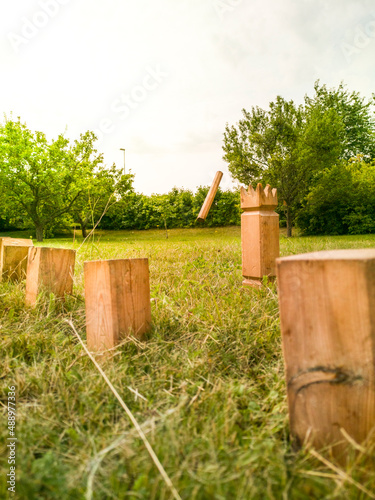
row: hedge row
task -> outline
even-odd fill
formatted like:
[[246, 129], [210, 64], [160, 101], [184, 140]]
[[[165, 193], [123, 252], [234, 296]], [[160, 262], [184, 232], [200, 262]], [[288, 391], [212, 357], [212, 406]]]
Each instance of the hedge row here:
[[[130, 193], [111, 207], [101, 221], [100, 228], [116, 230], [121, 229], [146, 229], [163, 227], [172, 228], [188, 228], [196, 225], [196, 219], [210, 187], [199, 187], [195, 194], [188, 190], [174, 188], [167, 194], [162, 195], [154, 194], [150, 196], [136, 193]], [[219, 188], [208, 216], [204, 224], [207, 227], [234, 225], [239, 225], [241, 212], [239, 191], [223, 190]]]

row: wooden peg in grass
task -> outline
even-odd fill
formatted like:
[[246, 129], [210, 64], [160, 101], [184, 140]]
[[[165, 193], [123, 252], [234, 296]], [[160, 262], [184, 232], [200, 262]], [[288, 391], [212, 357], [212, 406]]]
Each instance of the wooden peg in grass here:
[[76, 251], [68, 249], [40, 247], [30, 247], [28, 257], [26, 284], [26, 305], [35, 305], [39, 292], [43, 290], [49, 293], [53, 293], [58, 297], [63, 299], [66, 294], [71, 294], [73, 287], [73, 280]]
[[255, 191], [250, 185], [247, 191], [241, 187], [241, 207], [244, 211], [241, 216], [242, 263], [242, 273], [244, 278], [243, 285], [254, 286], [261, 286], [263, 277], [275, 278], [276, 273], [275, 262], [279, 254], [279, 215], [273, 211], [277, 206], [277, 189], [272, 189], [268, 184], [264, 190], [262, 185], [258, 184]]
[[90, 350], [104, 350], [114, 347], [124, 338], [130, 334], [137, 338], [142, 339], [145, 333], [150, 329], [151, 320], [150, 292], [148, 258], [124, 259], [84, 262], [87, 343]]
[[209, 212], [217, 192], [220, 183], [223, 176], [223, 174], [220, 170], [216, 174], [213, 182], [208, 193], [199, 213], [197, 220], [201, 221], [205, 220]]
[[318, 448], [332, 446], [333, 455], [344, 461], [348, 442], [352, 440], [361, 444], [375, 427], [375, 249], [360, 250], [338, 250], [309, 253], [277, 259], [277, 268], [281, 325], [285, 363], [291, 434], [298, 445], [308, 441]]
[[34, 245], [33, 244], [32, 240], [26, 239], [20, 239], [5, 237], [0, 238], [0, 282], [2, 279], [19, 280], [23, 279], [26, 275], [28, 251], [29, 247]]

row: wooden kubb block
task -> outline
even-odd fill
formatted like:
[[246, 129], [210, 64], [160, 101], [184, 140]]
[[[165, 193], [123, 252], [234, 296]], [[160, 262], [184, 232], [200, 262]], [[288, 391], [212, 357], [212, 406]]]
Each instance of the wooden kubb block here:
[[277, 205], [277, 194], [276, 189], [272, 189], [268, 184], [264, 190], [259, 183], [255, 191], [250, 185], [249, 190], [241, 189], [241, 206], [244, 212], [241, 216], [242, 265], [242, 273], [244, 278], [243, 285], [256, 286], [261, 286], [264, 275], [274, 279], [276, 273], [276, 259], [279, 255], [279, 215], [273, 211]]
[[346, 456], [347, 445], [342, 428], [358, 443], [362, 443], [375, 426], [375, 249], [361, 250], [340, 250], [311, 253], [278, 259], [277, 267], [281, 325], [286, 374], [291, 433], [298, 445], [307, 440], [318, 448], [332, 445], [332, 453], [340, 459]]
[[43, 290], [49, 293], [53, 293], [60, 298], [64, 298], [65, 294], [72, 294], [75, 259], [75, 250], [40, 247], [34, 247], [29, 249], [27, 270], [26, 287], [26, 304], [31, 305], [35, 305], [39, 293]]
[[0, 281], [3, 279], [8, 279], [14, 281], [23, 279], [26, 275], [28, 252], [30, 246], [34, 246], [32, 240], [24, 239], [18, 239], [5, 237], [0, 239]]
[[150, 328], [151, 322], [150, 292], [148, 259], [120, 259], [116, 260], [109, 260], [85, 262], [84, 267], [85, 287], [87, 344], [89, 348], [93, 350], [109, 349], [115, 346], [125, 337], [130, 334], [141, 339]]

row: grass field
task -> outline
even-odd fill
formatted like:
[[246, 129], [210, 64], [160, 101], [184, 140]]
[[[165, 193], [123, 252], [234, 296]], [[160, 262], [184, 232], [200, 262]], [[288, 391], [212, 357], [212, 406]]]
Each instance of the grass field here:
[[[16, 385], [17, 403], [16, 494], [13, 499], [170, 499], [171, 495], [145, 448], [121, 407], [83, 350], [66, 320], [71, 319], [84, 340], [83, 261], [92, 259], [148, 257], [150, 265], [153, 329], [145, 343], [128, 339], [105, 357], [96, 356], [104, 370], [140, 424], [182, 499], [370, 499], [364, 488], [375, 494], [375, 442], [370, 442], [365, 450], [353, 455], [345, 469], [334, 469], [305, 449], [295, 452], [290, 445], [276, 287], [271, 282], [259, 290], [242, 288], [240, 231], [238, 227], [210, 229], [170, 230], [168, 240], [164, 231], [122, 232], [100, 232], [83, 245], [70, 237], [45, 241], [43, 245], [78, 249], [74, 293], [63, 306], [53, 296], [42, 297], [34, 310], [24, 308], [24, 284], [0, 283], [0, 306], [2, 414], [0, 433], [3, 458], [7, 456], [6, 406], [8, 386]], [[281, 238], [281, 254], [286, 255], [322, 249], [375, 247], [375, 235], [345, 237]], [[4, 459], [1, 465], [0, 498], [7, 498], [6, 474], [10, 468]]]

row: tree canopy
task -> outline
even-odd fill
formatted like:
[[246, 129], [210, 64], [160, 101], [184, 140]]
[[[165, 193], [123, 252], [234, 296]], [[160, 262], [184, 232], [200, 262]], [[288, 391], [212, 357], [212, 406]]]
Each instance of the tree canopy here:
[[256, 106], [249, 111], [242, 109], [243, 117], [235, 126], [226, 126], [223, 145], [224, 155], [233, 178], [245, 184], [256, 183], [260, 181], [268, 182], [278, 189], [279, 200], [286, 206], [288, 235], [291, 235], [292, 223], [297, 210], [312, 185], [317, 174], [327, 167], [331, 167], [340, 159], [347, 159], [360, 153], [366, 158], [373, 158], [375, 151], [375, 130], [372, 112], [372, 101], [367, 102], [356, 93], [347, 91], [343, 85], [336, 89], [328, 89], [316, 82], [314, 98], [305, 97], [305, 104], [298, 105], [279, 96], [269, 104], [268, 111]]
[[[61, 134], [55, 140], [49, 141], [42, 132], [32, 132], [19, 120], [6, 119], [4, 124], [0, 125], [0, 184], [2, 213], [6, 213], [8, 220], [23, 218], [26, 223], [30, 221], [35, 227], [37, 240], [42, 241], [45, 231], [52, 226], [60, 219], [73, 211], [85, 198], [90, 189], [99, 190], [98, 185], [103, 185], [102, 178], [108, 180], [109, 174], [105, 174], [102, 155], [97, 153], [94, 147], [95, 135], [91, 132], [87, 132], [72, 143]], [[112, 181], [111, 189], [114, 189]]]
[[342, 160], [331, 168], [324, 169], [319, 176], [315, 184], [303, 201], [303, 205], [297, 216], [297, 224], [304, 234], [363, 234], [375, 232], [375, 162], [367, 163], [361, 154], [347, 161]]
[[122, 173], [122, 169], [117, 169], [114, 163], [110, 169], [103, 168], [103, 165], [98, 166], [92, 176], [89, 183], [72, 206], [71, 213], [75, 222], [79, 223], [81, 227], [83, 237], [85, 238], [87, 234], [87, 228], [90, 223], [93, 227], [108, 210], [122, 198], [133, 191], [133, 184], [134, 176], [130, 173], [126, 175]]
[[343, 132], [340, 143], [339, 159], [349, 160], [360, 155], [367, 161], [375, 157], [375, 126], [374, 113], [375, 95], [373, 94], [371, 98], [367, 100], [355, 91], [349, 91], [342, 82], [337, 89], [329, 88], [325, 85], [320, 85], [318, 80], [314, 86], [315, 94], [313, 98], [305, 97], [306, 109], [313, 109], [320, 106], [323, 109], [328, 109], [332, 110], [337, 114], [341, 121], [343, 126]]

